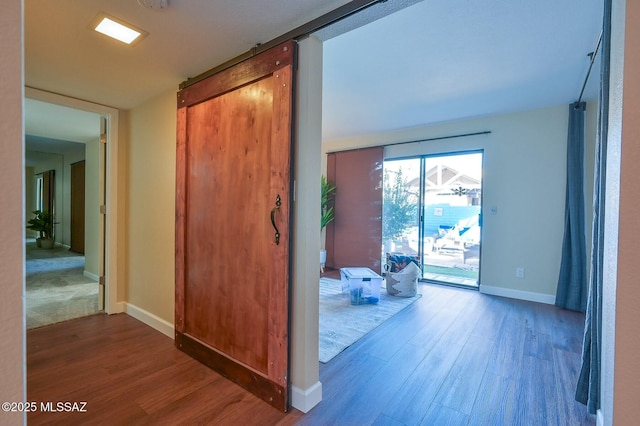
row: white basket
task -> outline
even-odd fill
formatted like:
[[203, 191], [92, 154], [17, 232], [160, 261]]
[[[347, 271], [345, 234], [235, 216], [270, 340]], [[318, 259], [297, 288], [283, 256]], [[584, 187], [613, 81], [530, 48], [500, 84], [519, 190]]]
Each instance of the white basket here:
[[421, 273], [421, 269], [414, 263], [410, 262], [406, 267], [399, 272], [386, 272], [386, 289], [388, 294], [399, 297], [414, 297], [417, 293], [417, 285], [418, 279]]

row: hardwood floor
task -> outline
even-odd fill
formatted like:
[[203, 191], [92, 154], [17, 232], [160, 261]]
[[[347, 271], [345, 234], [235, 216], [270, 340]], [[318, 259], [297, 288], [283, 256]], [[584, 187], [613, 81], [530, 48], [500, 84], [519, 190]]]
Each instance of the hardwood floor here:
[[546, 305], [484, 295], [475, 291], [421, 284], [423, 297], [320, 368], [320, 379], [323, 385], [323, 401], [306, 415], [294, 409], [285, 415], [176, 349], [171, 339], [124, 314], [113, 316], [98, 315], [27, 331], [27, 400], [39, 402], [87, 402], [86, 412], [28, 413], [28, 424], [107, 424], [331, 425], [595, 425], [595, 419], [573, 398], [580, 362], [583, 315]]

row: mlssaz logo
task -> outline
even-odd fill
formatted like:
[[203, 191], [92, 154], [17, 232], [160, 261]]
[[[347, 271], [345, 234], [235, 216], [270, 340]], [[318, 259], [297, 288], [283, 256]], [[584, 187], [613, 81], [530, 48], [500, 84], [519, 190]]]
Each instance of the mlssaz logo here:
[[68, 402], [56, 402], [58, 403], [50, 402], [41, 402], [40, 411], [45, 412], [87, 412], [86, 408], [87, 402]]

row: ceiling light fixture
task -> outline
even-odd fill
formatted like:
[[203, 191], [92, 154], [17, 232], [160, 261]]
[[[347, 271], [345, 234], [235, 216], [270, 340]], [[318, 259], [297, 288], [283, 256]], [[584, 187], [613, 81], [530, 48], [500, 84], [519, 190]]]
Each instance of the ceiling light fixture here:
[[100, 13], [92, 22], [91, 28], [98, 32], [120, 41], [129, 45], [139, 41], [148, 34], [144, 31], [134, 26], [123, 21], [103, 13]]
[[157, 10], [162, 10], [167, 8], [168, 6], [168, 0], [137, 0], [140, 5], [147, 8]]

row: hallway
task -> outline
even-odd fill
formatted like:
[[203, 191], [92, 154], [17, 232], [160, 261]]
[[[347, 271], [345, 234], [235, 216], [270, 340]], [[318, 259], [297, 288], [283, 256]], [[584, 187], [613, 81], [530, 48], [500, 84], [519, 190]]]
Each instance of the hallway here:
[[36, 246], [35, 240], [29, 238], [26, 243], [26, 280], [25, 303], [26, 325], [28, 329], [44, 326], [71, 319], [94, 314], [98, 312], [98, 283], [83, 275], [85, 263], [85, 257], [76, 253], [71, 252], [65, 247], [57, 246], [50, 250], [41, 249]]

